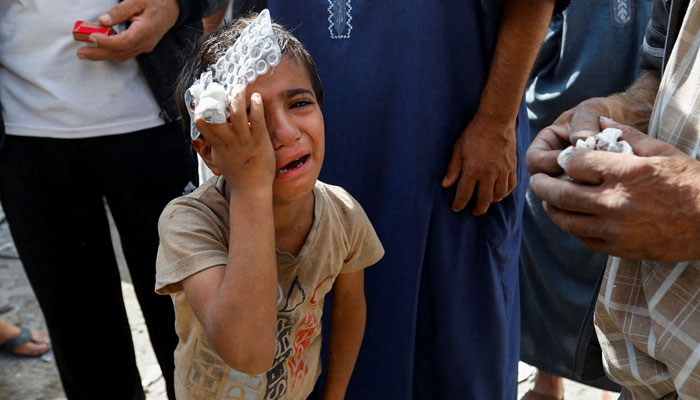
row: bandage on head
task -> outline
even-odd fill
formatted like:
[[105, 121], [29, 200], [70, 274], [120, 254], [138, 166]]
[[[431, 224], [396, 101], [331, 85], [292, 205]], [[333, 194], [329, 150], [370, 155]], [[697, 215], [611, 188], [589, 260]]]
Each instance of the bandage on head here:
[[228, 116], [227, 108], [233, 96], [280, 63], [281, 59], [281, 51], [277, 38], [274, 33], [269, 12], [266, 8], [247, 26], [242, 31], [239, 37], [227, 51], [201, 75], [185, 93], [184, 98], [190, 118], [191, 124], [190, 128], [192, 141], [201, 135], [194, 125], [194, 118], [197, 114], [208, 123], [215, 124], [226, 123]]

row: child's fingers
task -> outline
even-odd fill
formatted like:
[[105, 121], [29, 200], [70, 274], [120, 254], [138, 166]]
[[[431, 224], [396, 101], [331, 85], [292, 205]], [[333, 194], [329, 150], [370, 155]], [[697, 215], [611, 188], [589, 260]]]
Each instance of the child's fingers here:
[[255, 137], [261, 138], [268, 138], [269, 136], [266, 126], [264, 113], [264, 109], [261, 96], [259, 93], [253, 93], [251, 97], [251, 102], [250, 113], [249, 118], [251, 135]]
[[194, 123], [197, 129], [206, 140], [211, 141], [215, 138], [215, 134], [212, 128], [214, 125], [208, 123], [199, 115], [195, 114], [194, 119]]
[[239, 90], [234, 96], [230, 103], [229, 110], [230, 115], [229, 120], [236, 135], [243, 135], [247, 137], [251, 134], [248, 124], [248, 120], [246, 103], [245, 90]]

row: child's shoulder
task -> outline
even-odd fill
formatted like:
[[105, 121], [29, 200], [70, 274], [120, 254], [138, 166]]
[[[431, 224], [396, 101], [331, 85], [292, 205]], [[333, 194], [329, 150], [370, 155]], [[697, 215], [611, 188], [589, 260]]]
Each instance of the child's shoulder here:
[[215, 176], [202, 183], [199, 187], [188, 193], [184, 193], [170, 201], [164, 209], [182, 207], [193, 207], [197, 208], [202, 207], [215, 208], [217, 204], [222, 202], [225, 203], [225, 199], [222, 193], [223, 191], [223, 178]]
[[160, 217], [159, 225], [182, 222], [176, 217], [181, 216], [189, 219], [201, 215], [206, 215], [216, 219], [226, 219], [228, 209], [226, 201], [223, 195], [223, 178], [215, 176], [203, 183], [197, 188], [190, 193], [184, 194], [170, 201], [165, 207]]
[[340, 186], [328, 184], [318, 180], [315, 186], [314, 190], [322, 199], [320, 206], [328, 209], [321, 213], [328, 217], [336, 220], [344, 226], [353, 225], [359, 223], [363, 223], [367, 218], [365, 213], [359, 202], [346, 190]]
[[353, 212], [359, 208], [361, 211], [361, 207], [358, 201], [346, 190], [340, 186], [330, 184], [317, 180], [316, 184], [314, 189], [316, 193], [320, 194], [326, 203], [332, 208]]
[[323, 214], [326, 222], [320, 222], [328, 227], [327, 236], [331, 242], [330, 247], [342, 246], [345, 251], [342, 266], [340, 273], [352, 272], [374, 264], [383, 256], [384, 250], [368, 217], [358, 201], [342, 187], [328, 184], [318, 181], [314, 190], [319, 192], [324, 198], [323, 203], [329, 204]]

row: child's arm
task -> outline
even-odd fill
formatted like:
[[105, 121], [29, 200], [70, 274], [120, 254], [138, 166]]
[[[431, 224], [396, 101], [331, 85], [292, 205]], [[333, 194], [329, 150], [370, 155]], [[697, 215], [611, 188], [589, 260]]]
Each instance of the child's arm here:
[[192, 309], [204, 328], [208, 338], [221, 358], [230, 366], [244, 373], [261, 373], [271, 368], [276, 346], [276, 327], [278, 288], [272, 203], [272, 187], [275, 165], [274, 153], [265, 124], [262, 101], [259, 95], [254, 94], [251, 98], [250, 127], [246, 113], [245, 94], [238, 94], [230, 105], [230, 124], [208, 125], [197, 117], [196, 126], [206, 140], [197, 146], [212, 146], [201, 153], [217, 174], [223, 174], [230, 189], [230, 234], [227, 264], [206, 269], [183, 280], [183, 288]]
[[343, 399], [354, 367], [361, 344], [364, 332], [366, 317], [366, 306], [364, 292], [364, 268], [354, 272], [339, 274], [334, 283], [331, 308], [329, 351], [329, 357], [327, 375], [324, 391], [324, 400]]

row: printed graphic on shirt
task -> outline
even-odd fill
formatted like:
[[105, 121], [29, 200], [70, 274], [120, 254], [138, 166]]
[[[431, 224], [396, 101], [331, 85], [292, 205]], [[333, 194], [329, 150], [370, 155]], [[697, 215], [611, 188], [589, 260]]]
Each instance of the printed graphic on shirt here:
[[265, 373], [254, 375], [245, 374], [228, 367], [220, 358], [211, 345], [205, 340], [198, 340], [195, 345], [193, 360], [187, 372], [185, 379], [186, 385], [190, 393], [198, 393], [205, 399], [244, 400], [270, 400], [283, 399], [301, 389], [296, 386], [304, 384], [310, 372], [305, 353], [319, 333], [320, 322], [318, 317], [324, 294], [318, 290], [327, 282], [332, 281], [335, 275], [328, 275], [317, 284], [309, 298], [299, 280], [298, 276], [294, 278], [285, 295], [277, 319], [277, 340], [275, 354], [272, 368]]
[[352, 30], [351, 19], [352, 21], [351, 10], [352, 12], [351, 0], [328, 0], [329, 5], [328, 9], [329, 15], [328, 19], [329, 23], [329, 30], [331, 38], [336, 39], [349, 39]]
[[[198, 340], [195, 345], [194, 353], [195, 353], [185, 378], [186, 385], [190, 393], [197, 393], [205, 399], [240, 400], [256, 400], [262, 398], [265, 389], [264, 385], [265, 381], [263, 375], [248, 375], [229, 368], [220, 358], [216, 352], [206, 341]], [[222, 379], [228, 369], [229, 375], [228, 379]]]
[[333, 279], [334, 275], [328, 275], [317, 284], [308, 303], [302, 310], [298, 311], [300, 305], [307, 301], [306, 293], [299, 282], [298, 275], [293, 281], [287, 295], [285, 305], [278, 313], [278, 338], [273, 368], [267, 372], [267, 389], [264, 398], [268, 400], [280, 399], [288, 392], [294, 392], [296, 386], [306, 379], [310, 370], [304, 359], [305, 352], [310, 346], [320, 327], [320, 322], [317, 317], [318, 309], [321, 305], [320, 301], [317, 297], [317, 293], [321, 286], [328, 281]]
[[305, 292], [299, 281], [298, 276], [293, 280], [287, 293], [286, 300], [284, 300], [285, 305], [280, 309], [279, 313], [291, 313], [305, 301], [306, 297]]
[[611, 17], [615, 25], [619, 27], [624, 27], [628, 25], [633, 21], [634, 17], [634, 0], [611, 0]]
[[267, 384], [264, 399], [269, 400], [281, 399], [286, 394], [289, 383], [289, 377], [285, 368], [285, 361], [292, 355], [294, 350], [291, 344], [291, 333], [295, 321], [291, 315], [278, 315], [277, 346], [273, 363], [273, 367], [266, 373]]

